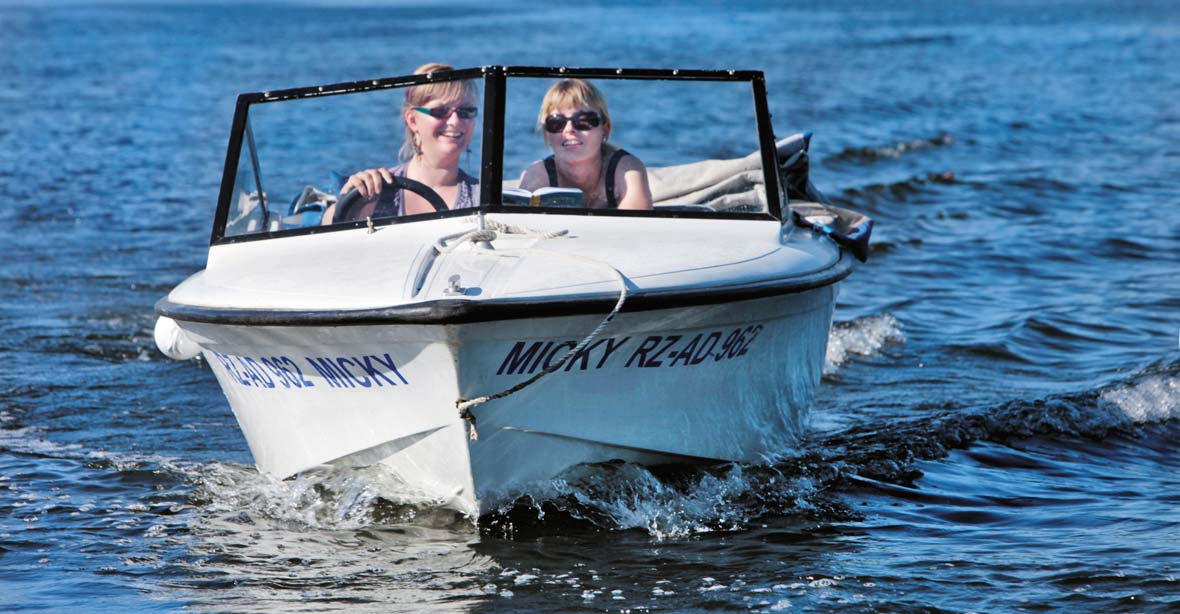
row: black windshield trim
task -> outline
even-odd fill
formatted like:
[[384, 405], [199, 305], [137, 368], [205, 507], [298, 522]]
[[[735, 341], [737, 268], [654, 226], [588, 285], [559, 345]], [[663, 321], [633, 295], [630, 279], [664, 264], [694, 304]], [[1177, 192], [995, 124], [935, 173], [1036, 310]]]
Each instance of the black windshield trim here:
[[[538, 213], [564, 215], [631, 215], [660, 218], [738, 219], [782, 221], [784, 203], [779, 183], [777, 153], [762, 71], [747, 70], [708, 70], [576, 67], [485, 66], [420, 75], [411, 75], [242, 94], [238, 96], [210, 243], [218, 245], [329, 232], [367, 226], [367, 221], [226, 236], [225, 232], [244, 135], [248, 127], [250, 106], [294, 99], [328, 96], [401, 87], [431, 82], [476, 79], [484, 81], [484, 114], [479, 206], [475, 208], [371, 220], [374, 227], [483, 213]], [[767, 211], [750, 213], [690, 211], [615, 211], [587, 209], [522, 207], [502, 204], [503, 167], [504, 109], [507, 77], [714, 81], [723, 82], [750, 82], [752, 90], [766, 191]]]
[[479, 67], [435, 72], [427, 74], [399, 76], [346, 82], [324, 85], [294, 88], [244, 94], [239, 97], [239, 103], [255, 104], [314, 97], [328, 96], [409, 86], [438, 81], [448, 81], [474, 79], [483, 79], [490, 71], [496, 71], [495, 67]]

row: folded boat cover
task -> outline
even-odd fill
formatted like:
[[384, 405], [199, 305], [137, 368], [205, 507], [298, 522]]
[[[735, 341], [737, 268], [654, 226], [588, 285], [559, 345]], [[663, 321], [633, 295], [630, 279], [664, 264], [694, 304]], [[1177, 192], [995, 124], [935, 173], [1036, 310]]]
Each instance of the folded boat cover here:
[[[754, 212], [765, 210], [765, 186], [760, 152], [754, 152], [742, 158], [722, 160], [708, 160], [680, 165], [648, 168], [648, 174], [654, 205], [658, 207], [704, 208], [717, 211]], [[779, 175], [781, 183], [786, 187], [792, 221], [800, 226], [811, 228], [830, 237], [840, 245], [846, 247], [861, 261], [866, 261], [873, 221], [863, 214], [833, 206], [810, 181], [808, 152], [811, 132], [792, 135], [777, 142], [776, 147], [780, 162]], [[516, 187], [518, 181], [504, 181], [504, 188]]]
[[[737, 207], [748, 208], [752, 202], [765, 202], [764, 195], [765, 190], [760, 152], [754, 152], [742, 158], [723, 160], [709, 160], [667, 167], [649, 167], [648, 173], [654, 204], [668, 206], [675, 205], [704, 206], [716, 210], [731, 210]], [[792, 169], [795, 175], [801, 175], [804, 192], [788, 194], [792, 198], [827, 202], [807, 179], [807, 147], [811, 133], [793, 135], [779, 141], [776, 145], [783, 172]], [[518, 188], [519, 180], [504, 180], [503, 189]]]
[[[753, 202], [765, 202], [765, 189], [760, 152], [756, 151], [742, 158], [725, 160], [710, 160], [675, 166], [649, 168], [648, 173], [654, 204], [659, 205], [687, 204], [704, 205], [716, 210], [730, 210], [737, 206], [748, 206]], [[811, 133], [793, 135], [779, 141], [776, 146], [782, 166], [779, 172], [798, 167], [803, 173], [803, 183], [808, 186], [806, 158]]]
[[[691, 205], [703, 206], [719, 211], [739, 211], [760, 210], [749, 203], [765, 203], [765, 188], [760, 151], [742, 158], [726, 160], [709, 160], [682, 165], [649, 169], [648, 174], [655, 206]], [[811, 136], [810, 132], [791, 136], [777, 142], [780, 181], [786, 187], [792, 219], [798, 225], [810, 228], [829, 236], [840, 245], [846, 247], [862, 262], [867, 259], [869, 241], [873, 223], [871, 219], [857, 212], [833, 206], [810, 181], [808, 149]]]

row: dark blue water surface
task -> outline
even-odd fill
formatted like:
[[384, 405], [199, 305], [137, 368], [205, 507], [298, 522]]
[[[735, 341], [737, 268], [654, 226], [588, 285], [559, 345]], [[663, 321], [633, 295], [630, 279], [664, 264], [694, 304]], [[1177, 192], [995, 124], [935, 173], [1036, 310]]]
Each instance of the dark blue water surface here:
[[[1180, 186], [1180, 9], [1172, 2], [902, 2], [647, 5], [574, 3], [555, 8], [484, 3], [425, 6], [371, 1], [343, 9], [306, 3], [192, 6], [0, 5], [0, 173], [6, 223], [0, 225], [0, 611], [520, 611], [1163, 612], [1180, 608]], [[835, 202], [868, 212], [879, 222], [872, 259], [844, 283], [809, 443], [777, 464], [657, 473], [624, 464], [582, 469], [553, 484], [544, 505], [509, 510], [478, 525], [442, 511], [379, 500], [365, 486], [383, 478], [370, 470], [277, 483], [260, 475], [207, 365], [162, 358], [151, 339], [154, 301], [203, 264], [236, 93], [409, 73], [422, 62], [441, 59], [459, 66], [506, 64], [751, 68], [765, 70], [778, 135], [813, 130], [813, 179]]]

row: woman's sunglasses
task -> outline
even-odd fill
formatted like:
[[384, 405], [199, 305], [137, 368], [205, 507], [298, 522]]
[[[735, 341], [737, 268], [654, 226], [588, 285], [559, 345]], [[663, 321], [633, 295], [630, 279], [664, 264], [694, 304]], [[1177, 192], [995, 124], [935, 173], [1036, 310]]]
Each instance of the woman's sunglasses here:
[[449, 118], [452, 112], [456, 113], [460, 119], [469, 120], [478, 117], [478, 108], [473, 106], [454, 107], [444, 106], [431, 108], [425, 107], [411, 107], [416, 111], [429, 115], [435, 119], [442, 120]]
[[581, 131], [589, 131], [599, 126], [601, 122], [601, 117], [597, 112], [591, 111], [583, 111], [575, 114], [571, 117], [558, 114], [552, 114], [547, 116], [544, 121], [544, 127], [547, 132], [552, 133], [559, 133], [563, 131], [567, 123], [572, 121], [575, 129]]

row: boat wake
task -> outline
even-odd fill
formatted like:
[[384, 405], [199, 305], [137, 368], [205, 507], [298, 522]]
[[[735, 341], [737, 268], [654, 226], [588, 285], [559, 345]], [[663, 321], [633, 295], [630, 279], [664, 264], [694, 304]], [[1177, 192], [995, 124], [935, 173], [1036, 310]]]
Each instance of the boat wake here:
[[998, 407], [979, 410], [958, 410], [906, 421], [894, 422], [885, 427], [875, 424], [860, 426], [815, 442], [810, 449], [817, 462], [838, 466], [842, 474], [909, 486], [922, 476], [915, 462], [943, 458], [952, 450], [966, 448], [978, 441], [1007, 442], [1033, 438], [1103, 440], [1116, 435], [1139, 436], [1143, 428], [1180, 419], [1180, 361], [1149, 369], [1126, 380], [1093, 390], [1032, 400], [1014, 400]]
[[[855, 520], [860, 516], [846, 500], [849, 491], [870, 482], [912, 487], [922, 476], [920, 462], [941, 460], [951, 452], [984, 441], [1001, 443], [1036, 438], [1059, 440], [1101, 440], [1118, 435], [1137, 437], [1143, 429], [1180, 420], [1180, 361], [1149, 368], [1125, 380], [1093, 390], [1032, 400], [1014, 400], [995, 408], [951, 409], [909, 420], [859, 426], [811, 440], [800, 450], [762, 464], [722, 464], [704, 467], [651, 467], [615, 462], [576, 467], [538, 486], [531, 494], [480, 519], [480, 530], [507, 536], [576, 529], [644, 531], [655, 539], [679, 539], [702, 533], [746, 530], [765, 517], [788, 517], [804, 522], [828, 523]], [[261, 522], [291, 530], [348, 530], [380, 524], [470, 530], [475, 522], [411, 490], [394, 502], [377, 494], [396, 491], [396, 477], [379, 467], [310, 473], [284, 482], [262, 476], [252, 467], [230, 463], [213, 463], [185, 469], [193, 489], [189, 499], [203, 517], [252, 526]], [[873, 354], [885, 343], [904, 339], [897, 320], [882, 314], [839, 325], [832, 335], [837, 365], [850, 354]]]
[[829, 335], [823, 373], [826, 377], [832, 375], [853, 356], [869, 357], [877, 355], [887, 343], [903, 343], [905, 339], [901, 324], [889, 313], [859, 318], [848, 322], [834, 323]]
[[765, 516], [792, 517], [805, 522], [840, 522], [858, 519], [858, 512], [846, 501], [848, 492], [867, 483], [887, 483], [911, 489], [923, 475], [918, 463], [943, 459], [952, 451], [985, 441], [1001, 443], [1036, 438], [1059, 440], [1103, 440], [1113, 436], [1148, 437], [1144, 432], [1180, 420], [1180, 362], [1144, 371], [1130, 379], [1094, 390], [1030, 401], [1018, 400], [990, 409], [948, 412], [903, 422], [867, 425], [812, 441], [800, 452], [767, 465], [733, 465], [665, 471], [620, 463], [581, 467], [552, 482], [550, 490], [537, 500], [523, 500], [483, 521], [491, 530], [512, 533], [544, 530], [574, 522], [608, 530], [642, 530], [657, 539], [675, 539], [708, 532], [747, 530]]
[[[813, 439], [800, 450], [760, 464], [722, 464], [704, 467], [648, 467], [618, 462], [577, 467], [544, 484], [530, 496], [480, 519], [477, 530], [507, 536], [577, 529], [644, 532], [657, 540], [688, 538], [701, 533], [744, 531], [771, 517], [819, 524], [857, 520], [860, 515], [849, 501], [851, 492], [868, 484], [887, 484], [911, 489], [922, 476], [923, 461], [936, 461], [978, 442], [1006, 443], [1036, 438], [1063, 443], [1123, 438], [1175, 437], [1174, 425], [1180, 420], [1180, 360], [1153, 366], [1121, 381], [1092, 390], [1032, 400], [1015, 400], [992, 408], [944, 410], [915, 419], [863, 425]], [[250, 532], [268, 528], [293, 532], [359, 530], [377, 526], [470, 533], [477, 523], [416, 492], [397, 489], [396, 478], [380, 466], [309, 473], [286, 482], [266, 477], [250, 466], [230, 462], [190, 463], [151, 455], [120, 457], [47, 441], [35, 427], [20, 427], [5, 417], [0, 424], [0, 446], [11, 452], [80, 462], [90, 471], [123, 475], [154, 474], [152, 481], [174, 482], [170, 500], [187, 490], [188, 528], [197, 533]], [[883, 314], [839, 325], [833, 335], [845, 355], [876, 352], [883, 344], [902, 337], [898, 322]], [[395, 501], [386, 497], [392, 491], [405, 493]]]
[[[834, 204], [843, 207], [853, 207], [873, 214], [887, 221], [898, 214], [889, 207], [896, 204], [909, 203], [932, 205], [940, 205], [945, 199], [941, 198], [941, 193], [945, 187], [966, 183], [949, 170], [910, 176], [900, 180], [847, 187], [839, 192], [834, 192], [828, 195]], [[939, 209], [933, 214], [938, 217], [964, 218], [967, 214], [962, 211], [947, 211]]]
[[580, 525], [609, 530], [641, 530], [658, 539], [676, 539], [702, 533], [741, 530], [760, 516], [776, 508], [788, 508], [796, 511], [815, 508], [816, 492], [808, 479], [793, 479], [770, 466], [749, 466], [726, 464], [704, 468], [652, 468], [621, 462], [576, 467], [551, 482], [548, 489], [504, 507], [481, 521], [491, 532], [509, 535], [551, 531], [554, 526]]
[[[188, 475], [193, 487], [190, 501], [201, 509], [204, 517], [252, 524], [264, 523], [292, 530], [354, 530], [376, 525], [411, 525], [438, 528], [469, 525], [473, 522], [461, 514], [441, 507], [441, 502], [407, 488], [380, 465], [362, 468], [333, 469], [306, 473], [289, 480], [279, 480], [260, 474], [253, 466], [216, 462], [201, 466]], [[397, 500], [387, 498], [389, 492], [398, 492]]]
[[913, 151], [936, 147], [941, 147], [953, 144], [955, 140], [951, 134], [942, 133], [932, 137], [908, 140], [882, 146], [872, 147], [849, 147], [825, 159], [824, 162], [851, 162], [860, 164], [885, 159], [895, 159]]

